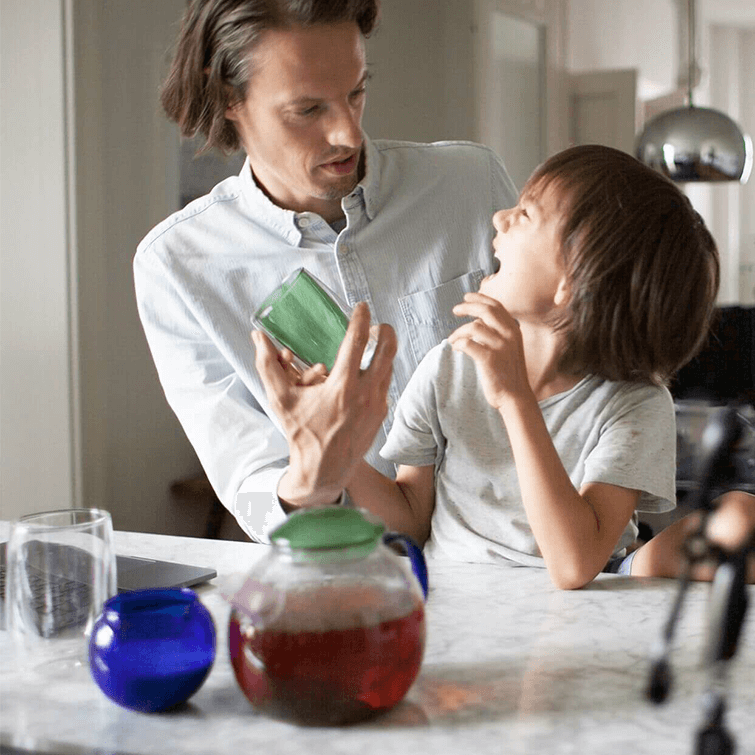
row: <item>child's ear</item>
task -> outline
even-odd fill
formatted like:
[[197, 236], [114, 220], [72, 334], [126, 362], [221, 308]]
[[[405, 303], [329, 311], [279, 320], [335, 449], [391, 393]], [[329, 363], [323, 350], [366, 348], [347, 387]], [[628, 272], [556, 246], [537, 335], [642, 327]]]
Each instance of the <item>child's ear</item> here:
[[570, 298], [570, 287], [566, 277], [567, 276], [563, 276], [554, 295], [554, 304], [557, 308], [566, 305]]

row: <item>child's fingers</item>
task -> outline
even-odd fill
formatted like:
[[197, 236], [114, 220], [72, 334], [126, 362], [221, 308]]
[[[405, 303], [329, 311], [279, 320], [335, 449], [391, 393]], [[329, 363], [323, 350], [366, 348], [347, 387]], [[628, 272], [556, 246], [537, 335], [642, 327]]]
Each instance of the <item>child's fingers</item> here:
[[462, 340], [471, 340], [479, 344], [488, 348], [497, 350], [505, 348], [506, 342], [505, 335], [502, 335], [497, 328], [491, 327], [479, 319], [472, 322], [462, 325], [449, 335], [448, 339], [452, 344]]
[[452, 342], [452, 347], [454, 350], [465, 354], [480, 364], [489, 354], [489, 349], [485, 346], [470, 338], [462, 337]]
[[509, 323], [514, 322], [514, 319], [503, 306], [498, 302], [482, 295], [472, 295], [468, 294], [467, 297], [476, 296], [483, 297], [467, 300], [466, 296], [464, 301], [454, 306], [453, 311], [454, 315], [461, 317], [471, 317], [483, 320], [491, 325], [498, 322], [503, 323]]
[[463, 302], [476, 303], [480, 303], [492, 305], [502, 306], [498, 300], [483, 293], [478, 291], [474, 292], [469, 292], [464, 295]]

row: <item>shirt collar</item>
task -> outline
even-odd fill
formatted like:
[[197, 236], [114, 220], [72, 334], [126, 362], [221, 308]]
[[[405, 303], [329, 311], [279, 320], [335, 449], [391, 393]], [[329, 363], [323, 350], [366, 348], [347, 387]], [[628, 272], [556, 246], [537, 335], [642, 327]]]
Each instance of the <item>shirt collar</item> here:
[[370, 220], [374, 219], [381, 205], [380, 188], [380, 154], [370, 138], [365, 136], [364, 148], [365, 154], [365, 176], [355, 190], [355, 192], [361, 190], [366, 214]]
[[[259, 187], [254, 180], [248, 155], [239, 173], [244, 194], [252, 208], [257, 211], [289, 238], [293, 236], [300, 238], [300, 232], [296, 224], [297, 213], [284, 209], [273, 203]], [[363, 204], [368, 219], [372, 220], [378, 212], [382, 201], [380, 195], [380, 156], [371, 139], [365, 135], [364, 143], [365, 165], [365, 175], [358, 185], [343, 201], [346, 205], [358, 198]]]
[[301, 234], [296, 225], [296, 213], [290, 210], [284, 209], [272, 202], [256, 183], [253, 176], [249, 157], [247, 155], [239, 175], [244, 196], [252, 211], [254, 217], [263, 218], [265, 224], [274, 228], [295, 245], [299, 243]]

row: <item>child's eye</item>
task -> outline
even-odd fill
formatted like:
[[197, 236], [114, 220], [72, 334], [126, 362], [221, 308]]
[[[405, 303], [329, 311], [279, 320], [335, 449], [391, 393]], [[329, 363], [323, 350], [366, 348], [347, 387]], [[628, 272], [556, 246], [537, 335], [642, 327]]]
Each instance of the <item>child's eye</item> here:
[[521, 215], [526, 218], [529, 218], [526, 208], [522, 207], [521, 210]]

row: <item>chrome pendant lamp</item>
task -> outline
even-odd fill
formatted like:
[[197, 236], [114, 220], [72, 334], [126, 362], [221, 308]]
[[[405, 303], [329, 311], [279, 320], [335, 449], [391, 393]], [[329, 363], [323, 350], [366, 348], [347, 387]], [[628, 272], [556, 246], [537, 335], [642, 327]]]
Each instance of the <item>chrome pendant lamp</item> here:
[[739, 181], [746, 184], [752, 167], [753, 155], [752, 141], [731, 118], [718, 110], [693, 106], [692, 91], [697, 68], [695, 57], [695, 0], [688, 0], [688, 106], [663, 112], [648, 122], [639, 136], [636, 145], [636, 155], [641, 161], [677, 182], [702, 182]]

